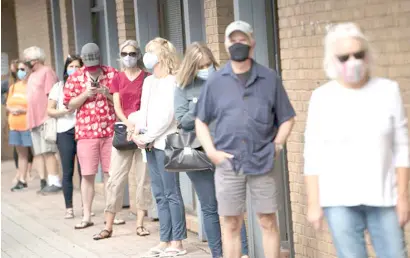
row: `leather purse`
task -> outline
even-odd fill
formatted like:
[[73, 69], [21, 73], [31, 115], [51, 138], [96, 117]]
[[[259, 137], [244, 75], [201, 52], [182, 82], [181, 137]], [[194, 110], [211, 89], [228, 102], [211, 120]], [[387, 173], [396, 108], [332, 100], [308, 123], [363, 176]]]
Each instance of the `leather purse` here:
[[207, 156], [202, 147], [201, 144], [197, 138], [195, 132], [186, 132], [180, 131], [167, 136], [166, 140], [165, 155], [165, 159], [164, 163], [166, 171], [171, 172], [190, 172], [195, 171], [214, 170], [214, 166]]
[[128, 141], [127, 138], [127, 126], [123, 123], [118, 122], [120, 123], [115, 123], [114, 128], [114, 134], [113, 141], [112, 143], [114, 148], [118, 150], [134, 150], [138, 148], [136, 144], [132, 141]]

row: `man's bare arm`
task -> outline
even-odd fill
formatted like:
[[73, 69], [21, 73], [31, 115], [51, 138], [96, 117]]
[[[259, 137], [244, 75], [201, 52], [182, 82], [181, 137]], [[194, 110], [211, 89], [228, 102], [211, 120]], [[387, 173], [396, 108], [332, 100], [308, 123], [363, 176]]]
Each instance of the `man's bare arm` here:
[[208, 125], [203, 122], [199, 119], [197, 118], [195, 121], [196, 134], [198, 138], [201, 143], [203, 148], [207, 154], [217, 151], [213, 143], [212, 139]]
[[286, 143], [287, 139], [289, 136], [294, 125], [296, 119], [292, 118], [287, 121], [283, 123], [279, 126], [278, 132], [274, 140], [274, 143], [282, 145]]

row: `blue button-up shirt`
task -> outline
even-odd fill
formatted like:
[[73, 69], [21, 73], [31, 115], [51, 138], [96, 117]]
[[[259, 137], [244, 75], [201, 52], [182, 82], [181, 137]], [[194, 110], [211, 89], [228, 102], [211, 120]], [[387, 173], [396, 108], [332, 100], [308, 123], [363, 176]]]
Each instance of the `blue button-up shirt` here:
[[255, 175], [267, 173], [273, 169], [275, 149], [273, 141], [278, 127], [283, 123], [294, 117], [295, 113], [279, 77], [276, 72], [253, 61], [250, 76], [246, 84], [242, 83], [232, 69], [231, 63], [227, 63], [225, 67], [213, 74], [204, 86], [197, 104], [196, 115], [198, 119], [207, 124], [215, 121], [214, 144], [217, 149], [234, 155], [232, 162], [235, 171], [250, 175]]

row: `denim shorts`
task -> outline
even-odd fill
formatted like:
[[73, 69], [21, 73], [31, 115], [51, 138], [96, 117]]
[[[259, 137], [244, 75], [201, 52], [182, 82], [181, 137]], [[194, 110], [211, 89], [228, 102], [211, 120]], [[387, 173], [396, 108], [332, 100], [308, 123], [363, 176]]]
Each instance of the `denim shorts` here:
[[24, 131], [20, 131], [12, 130], [10, 131], [9, 132], [9, 145], [18, 146], [31, 147], [32, 145], [32, 143], [31, 134], [29, 130]]

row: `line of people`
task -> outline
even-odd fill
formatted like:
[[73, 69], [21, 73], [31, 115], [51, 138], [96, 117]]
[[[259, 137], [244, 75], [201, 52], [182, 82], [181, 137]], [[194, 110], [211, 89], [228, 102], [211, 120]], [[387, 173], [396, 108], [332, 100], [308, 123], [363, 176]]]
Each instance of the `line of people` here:
[[[41, 48], [32, 47], [24, 51], [24, 61], [18, 63], [26, 72], [19, 83], [14, 83], [10, 88], [7, 100], [11, 132], [10, 145], [16, 146], [20, 162], [26, 164], [21, 166], [18, 184], [12, 190], [20, 190], [28, 186], [21, 171], [27, 171], [27, 154], [20, 151], [20, 143], [16, 142], [13, 133], [17, 133], [20, 141], [27, 140], [24, 144], [26, 152], [32, 147], [36, 156], [41, 155], [47, 159], [55, 158], [55, 154], [58, 149], [63, 173], [62, 183], [52, 173], [48, 174], [48, 185], [45, 184], [45, 174], [41, 177], [41, 194], [55, 193], [63, 189], [66, 208], [65, 219], [74, 219], [73, 198], [73, 180], [75, 159], [77, 155], [81, 181], [82, 211], [82, 221], [74, 227], [82, 229], [92, 226], [91, 211], [94, 194], [94, 183], [100, 162], [105, 176], [106, 192], [105, 229], [92, 237], [96, 240], [109, 238], [113, 231], [113, 224], [124, 224], [122, 220], [115, 220], [115, 214], [121, 210], [125, 184], [133, 162], [137, 173], [137, 195], [136, 204], [137, 212], [136, 235], [145, 236], [151, 233], [143, 226], [143, 218], [150, 207], [153, 193], [158, 206], [160, 225], [160, 243], [148, 251], [147, 257], [182, 255], [186, 253], [181, 242], [187, 237], [184, 206], [180, 190], [178, 173], [165, 173], [163, 161], [166, 135], [175, 131], [177, 122], [183, 124], [183, 130], [194, 130], [193, 106], [188, 110], [183, 109], [193, 99], [177, 99], [175, 108], [178, 118], [174, 120], [174, 94], [179, 63], [176, 50], [172, 43], [162, 38], [156, 38], [147, 45], [143, 61], [142, 51], [135, 40], [128, 40], [120, 46], [121, 72], [100, 63], [101, 58], [98, 46], [93, 43], [85, 44], [79, 56], [71, 55], [66, 59], [62, 81], [57, 82], [55, 73], [44, 64], [45, 57]], [[222, 257], [221, 229], [217, 209], [213, 171], [202, 171], [188, 174], [194, 185], [200, 199], [208, 241], [213, 257]], [[183, 60], [184, 73], [179, 76], [187, 89], [196, 88], [191, 94], [191, 98], [199, 99], [200, 89], [210, 75], [218, 66], [212, 53], [204, 44], [194, 43], [187, 52], [187, 58]], [[113, 127], [118, 118], [119, 122], [126, 125], [131, 138], [140, 146], [145, 148], [127, 151], [118, 150], [112, 147]], [[51, 118], [56, 119], [56, 143], [46, 140], [47, 122]], [[242, 254], [247, 257], [248, 251], [245, 223], [242, 222]], [[21, 129], [15, 127], [15, 120], [20, 121], [25, 127]], [[184, 126], [191, 115], [190, 127]], [[37, 70], [42, 72], [40, 78], [35, 77]], [[147, 170], [143, 159], [147, 160], [149, 172]], [[19, 97], [15, 88], [19, 89], [22, 93]], [[151, 151], [141, 151], [148, 146]], [[54, 162], [47, 162], [54, 168]], [[153, 77], [147, 70], [152, 70]], [[17, 99], [23, 103], [15, 103]]]
[[[163, 38], [155, 38], [146, 45], [144, 54], [136, 41], [128, 40], [120, 46], [121, 71], [102, 65], [99, 47], [93, 43], [84, 44], [80, 56], [70, 56], [66, 59], [63, 82], [58, 82], [53, 71], [43, 64], [45, 58], [41, 49], [33, 47], [24, 51], [24, 61], [18, 64], [19, 81], [10, 88], [7, 106], [10, 113], [10, 144], [15, 145], [19, 156], [19, 181], [13, 190], [24, 189], [26, 185], [28, 147], [32, 145], [35, 156], [41, 155], [47, 165], [48, 185], [40, 172], [42, 193], [58, 192], [62, 187], [66, 204], [66, 218], [74, 218], [72, 198], [73, 190], [74, 159], [77, 154], [81, 173], [82, 219], [74, 228], [83, 229], [94, 225], [91, 219], [95, 176], [101, 163], [106, 187], [105, 227], [92, 238], [98, 240], [111, 238], [114, 224], [124, 224], [115, 215], [121, 210], [125, 184], [133, 163], [136, 170], [137, 180], [136, 206], [137, 210], [136, 234], [143, 237], [150, 234], [143, 224], [145, 213], [151, 207], [152, 194], [157, 206], [160, 228], [159, 243], [148, 250], [142, 257], [175, 257], [187, 254], [182, 241], [187, 238], [185, 214], [178, 173], [167, 172], [164, 163], [167, 136], [180, 129], [186, 132], [195, 132], [209, 158], [216, 165], [214, 170], [187, 172], [200, 201], [208, 243], [213, 257], [237, 258], [248, 255], [246, 230], [244, 219], [248, 192], [261, 227], [265, 257], [278, 258], [280, 254], [280, 238], [276, 215], [278, 208], [277, 176], [273, 170], [275, 160], [281, 153], [294, 124], [295, 112], [277, 73], [259, 64], [252, 58], [256, 43], [251, 25], [236, 20], [225, 29], [225, 46], [231, 60], [221, 70], [210, 49], [204, 44], [196, 42], [189, 46], [181, 63], [173, 43]], [[309, 108], [305, 138], [305, 174], [308, 202], [307, 219], [319, 231], [323, 216], [327, 218], [339, 257], [367, 257], [364, 232], [368, 228], [376, 251], [380, 257], [406, 258], [403, 228], [409, 219], [408, 180], [410, 163], [407, 120], [397, 83], [386, 79], [372, 78], [370, 73], [371, 53], [367, 40], [356, 25], [348, 23], [335, 26], [329, 30], [325, 42], [325, 66], [327, 74], [332, 81], [314, 91]], [[127, 138], [139, 147], [131, 150], [120, 150], [113, 147], [114, 128], [118, 125], [127, 127]], [[48, 117], [57, 118], [57, 143], [45, 140], [48, 133], [47, 124]], [[57, 175], [55, 153], [58, 148], [64, 176], [61, 184]], [[220, 216], [224, 219], [221, 233]]]

